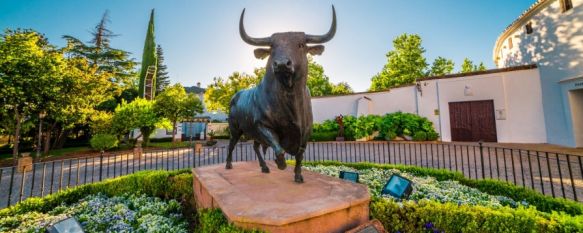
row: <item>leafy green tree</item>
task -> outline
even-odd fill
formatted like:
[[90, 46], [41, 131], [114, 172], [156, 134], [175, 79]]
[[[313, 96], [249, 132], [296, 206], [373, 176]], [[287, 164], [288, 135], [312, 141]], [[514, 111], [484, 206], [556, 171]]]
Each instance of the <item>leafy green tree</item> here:
[[100, 151], [102, 153], [106, 150], [110, 149], [117, 146], [118, 142], [117, 138], [113, 135], [107, 134], [96, 134], [90, 139], [90, 143], [91, 147], [95, 149]]
[[408, 84], [414, 83], [417, 78], [423, 77], [428, 65], [424, 56], [425, 50], [421, 45], [422, 41], [420, 36], [416, 34], [406, 34], [406, 33], [397, 37], [393, 42], [394, 50], [388, 52], [386, 56], [387, 58], [387, 62], [381, 71], [373, 77], [370, 89], [372, 91], [384, 90], [390, 88]]
[[475, 72], [478, 71], [485, 71], [486, 69], [485, 65], [481, 61], [479, 65], [474, 65], [473, 60], [472, 62], [469, 58], [465, 58], [462, 64], [461, 69], [461, 73]]
[[477, 71], [485, 71], [486, 69], [485, 64], [484, 66], [483, 62], [479, 62], [481, 63], [474, 69]]
[[472, 61], [468, 58], [465, 58], [461, 66], [461, 73], [466, 73], [475, 71], [474, 70], [474, 65]]
[[440, 76], [450, 74], [453, 72], [455, 64], [452, 60], [439, 56], [434, 61], [431, 66], [429, 73], [430, 76]]
[[60, 80], [65, 69], [65, 63], [61, 54], [54, 47], [49, 45], [46, 39], [38, 33], [30, 30], [6, 30], [4, 34], [0, 37], [0, 91], [0, 104], [3, 110], [0, 113], [4, 123], [3, 126], [8, 128], [8, 131], [13, 132], [14, 136], [13, 156], [16, 158], [19, 153], [19, 145], [22, 127], [26, 120], [37, 115], [41, 108], [54, 103], [50, 100], [57, 98], [62, 88]]
[[167, 67], [164, 63], [164, 53], [162, 47], [158, 44], [156, 50], [158, 62], [157, 61], [156, 88], [156, 94], [160, 93], [169, 85], [170, 81], [170, 77], [168, 76]]
[[345, 82], [341, 82], [333, 86], [331, 93], [333, 95], [349, 94], [354, 92], [353, 91], [352, 88]]
[[[156, 47], [154, 35], [154, 9], [152, 9], [149, 22], [143, 51], [140, 75], [139, 78], [139, 84], [138, 88], [140, 97], [144, 97], [145, 90], [144, 87], [146, 81], [146, 77], [147, 71], [150, 66], [156, 68], [157, 64]], [[156, 88], [156, 73], [155, 71], [152, 80], [152, 88]], [[152, 98], [154, 98], [155, 93], [155, 89], [152, 91], [154, 92]]]
[[[245, 73], [234, 72], [234, 73], [227, 78], [226, 80], [221, 77], [215, 77], [212, 82], [207, 88], [204, 94], [205, 105], [207, 109], [212, 111], [216, 111], [229, 112], [229, 104], [231, 99], [233, 95], [239, 91], [250, 87], [258, 84], [263, 76], [243, 74]], [[259, 73], [264, 72], [259, 69], [255, 69], [256, 73], [261, 74]]]
[[174, 139], [176, 132], [176, 124], [186, 118], [193, 117], [198, 113], [202, 113], [202, 104], [198, 97], [192, 93], [186, 93], [184, 87], [179, 84], [175, 84], [166, 88], [160, 95], [156, 96], [155, 103], [155, 108], [159, 115], [168, 119], [172, 124], [173, 131], [172, 138]]
[[117, 36], [107, 28], [107, 23], [110, 22], [107, 10], [99, 22], [91, 33], [92, 39], [87, 44], [76, 38], [68, 35], [62, 37], [67, 40], [67, 45], [63, 50], [68, 57], [78, 57], [87, 59], [90, 66], [96, 66], [96, 74], [106, 74], [110, 76], [110, 80], [115, 84], [110, 91], [114, 95], [118, 94], [129, 86], [133, 84], [136, 74], [134, 70], [136, 63], [130, 56], [130, 53], [122, 50], [110, 47], [111, 38]]
[[149, 137], [156, 128], [170, 128], [169, 122], [157, 113], [154, 106], [154, 101], [149, 101], [142, 98], [138, 98], [130, 103], [125, 103], [125, 101], [117, 107], [112, 119], [112, 131], [118, 133], [118, 135], [126, 135], [132, 130], [138, 128], [141, 134], [136, 138], [143, 137], [144, 146], [147, 146], [149, 142]]

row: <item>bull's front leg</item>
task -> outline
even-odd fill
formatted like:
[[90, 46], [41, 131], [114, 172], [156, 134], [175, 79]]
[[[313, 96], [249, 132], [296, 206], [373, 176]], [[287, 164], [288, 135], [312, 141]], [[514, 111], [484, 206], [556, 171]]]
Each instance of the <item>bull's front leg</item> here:
[[258, 132], [274, 151], [276, 157], [275, 161], [279, 169], [282, 170], [286, 169], [287, 165], [285, 161], [285, 153], [284, 149], [280, 146], [279, 142], [279, 138], [272, 131], [272, 130], [260, 125], [259, 127], [258, 125]]
[[303, 160], [303, 155], [305, 150], [305, 146], [301, 147], [298, 154], [296, 155], [295, 156], [296, 163], [294, 169], [295, 176], [294, 178], [295, 182], [299, 183], [303, 183], [304, 181], [303, 177], [301, 173], [302, 162]]

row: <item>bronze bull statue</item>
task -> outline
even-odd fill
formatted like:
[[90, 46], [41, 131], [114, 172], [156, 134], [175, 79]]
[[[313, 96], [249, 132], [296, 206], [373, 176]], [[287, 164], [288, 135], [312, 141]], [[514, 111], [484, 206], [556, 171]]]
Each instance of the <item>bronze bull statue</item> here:
[[324, 50], [324, 46], [311, 44], [321, 44], [329, 41], [334, 37], [336, 30], [336, 16], [334, 6], [332, 6], [333, 19], [330, 30], [325, 35], [309, 35], [302, 32], [292, 32], [276, 33], [269, 37], [261, 38], [254, 38], [247, 35], [243, 23], [245, 8], [242, 12], [239, 23], [239, 30], [242, 40], [251, 45], [266, 47], [254, 49], [255, 58], [262, 59], [268, 57], [265, 76], [256, 87], [240, 91], [233, 96], [230, 103], [230, 110], [228, 118], [230, 133], [229, 149], [226, 164], [226, 169], [232, 169], [232, 153], [236, 144], [242, 135], [252, 139], [254, 143], [253, 147], [259, 162], [262, 172], [269, 173], [269, 169], [266, 164], [259, 149], [262, 145], [264, 155], [268, 146], [274, 150], [277, 167], [282, 170], [286, 169], [285, 152], [295, 157], [294, 180], [299, 183], [303, 182], [301, 170], [303, 155], [312, 130], [312, 118], [311, 97], [307, 85], [308, 63], [307, 54], [320, 55]]

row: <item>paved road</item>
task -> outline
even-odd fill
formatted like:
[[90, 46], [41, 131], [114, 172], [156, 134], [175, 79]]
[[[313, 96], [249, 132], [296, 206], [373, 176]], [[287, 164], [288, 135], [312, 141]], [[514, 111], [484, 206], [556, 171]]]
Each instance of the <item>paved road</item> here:
[[[469, 145], [460, 146], [446, 143], [434, 144], [371, 142], [333, 142], [329, 143], [310, 143], [304, 155], [306, 161], [334, 160], [348, 162], [365, 162], [404, 164], [461, 171], [468, 178], [489, 178], [505, 180], [518, 185], [533, 189], [550, 196], [564, 197], [583, 201], [583, 175], [582, 158], [577, 156], [521, 150], [513, 150], [490, 147], [483, 147], [481, 154], [479, 146]], [[36, 163], [33, 171], [29, 171], [24, 176], [13, 167], [0, 169], [0, 208], [4, 208], [9, 203], [13, 204], [30, 196], [43, 196], [64, 189], [82, 184], [91, 183], [104, 179], [116, 177], [142, 170], [160, 169], [171, 170], [210, 165], [225, 162], [227, 151], [225, 143], [220, 143], [214, 147], [205, 148], [196, 152], [191, 148], [168, 150], [148, 151], [138, 158], [131, 154], [119, 154], [115, 156], [84, 158]], [[234, 153], [234, 161], [256, 160], [251, 143], [246, 142], [238, 144]], [[269, 150], [265, 157], [268, 161], [274, 159], [273, 150]]]

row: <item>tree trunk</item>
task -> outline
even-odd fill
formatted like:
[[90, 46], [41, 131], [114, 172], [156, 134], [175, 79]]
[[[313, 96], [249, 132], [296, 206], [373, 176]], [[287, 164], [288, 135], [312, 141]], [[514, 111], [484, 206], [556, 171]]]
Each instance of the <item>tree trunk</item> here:
[[139, 129], [142, 135], [143, 139], [143, 147], [145, 147], [149, 144], [150, 138], [149, 138], [152, 132], [152, 129], [149, 127], [143, 127]]
[[51, 141], [52, 130], [56, 127], [56, 123], [54, 123], [49, 126], [51, 127], [47, 127], [45, 134], [46, 134], [44, 140], [45, 138], [43, 153], [44, 155], [48, 155], [50, 149]]
[[21, 117], [16, 107], [15, 110], [15, 114], [16, 126], [14, 135], [14, 139], [13, 156], [15, 160], [15, 162], [18, 157], [19, 153], [19, 145], [20, 135], [21, 121]]
[[172, 146], [175, 147], [175, 143], [176, 127], [176, 121], [174, 121], [173, 124], [172, 139]]
[[53, 149], [62, 149], [71, 131], [70, 130], [66, 130], [62, 129], [58, 131], [60, 132], [58, 136], [55, 140], [54, 144]]

